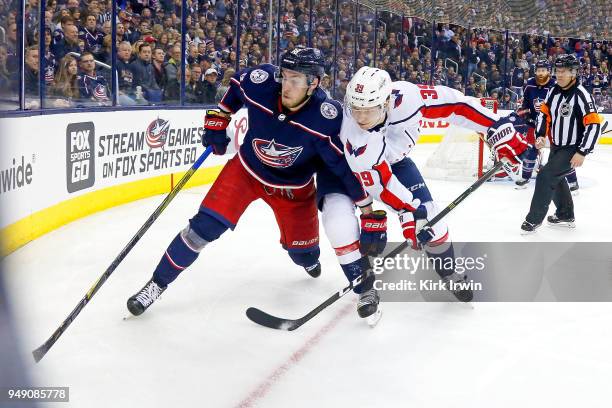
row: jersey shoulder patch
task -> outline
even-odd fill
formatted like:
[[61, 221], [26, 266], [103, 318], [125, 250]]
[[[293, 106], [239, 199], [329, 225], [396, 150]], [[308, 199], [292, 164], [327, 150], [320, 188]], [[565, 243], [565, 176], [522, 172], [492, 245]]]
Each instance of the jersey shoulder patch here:
[[322, 103], [320, 107], [320, 111], [323, 117], [330, 120], [334, 119], [338, 117], [339, 111], [337, 107], [333, 104], [329, 102], [326, 101]]
[[252, 83], [256, 84], [260, 84], [264, 82], [268, 79], [269, 75], [269, 73], [261, 69], [254, 69], [250, 74], [250, 79]]

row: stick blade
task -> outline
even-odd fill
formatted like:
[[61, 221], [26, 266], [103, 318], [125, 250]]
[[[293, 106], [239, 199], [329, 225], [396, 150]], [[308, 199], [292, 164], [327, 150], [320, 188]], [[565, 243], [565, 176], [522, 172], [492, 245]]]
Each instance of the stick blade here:
[[37, 363], [45, 356], [48, 350], [48, 346], [47, 348], [45, 343], [38, 348], [32, 351], [32, 354], [35, 361]]
[[246, 315], [250, 320], [259, 325], [270, 328], [280, 330], [292, 331], [296, 329], [300, 326], [299, 321], [295, 320], [288, 319], [284, 319], [273, 316], [259, 309], [253, 307], [249, 307], [246, 312]]

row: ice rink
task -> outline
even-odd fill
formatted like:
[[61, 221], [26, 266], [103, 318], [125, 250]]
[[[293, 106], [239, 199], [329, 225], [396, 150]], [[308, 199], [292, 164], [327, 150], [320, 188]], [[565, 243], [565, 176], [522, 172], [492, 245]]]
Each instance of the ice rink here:
[[[382, 303], [384, 314], [377, 328], [371, 329], [355, 314], [355, 297], [349, 294], [295, 332], [279, 332], [250, 323], [243, 312], [252, 305], [274, 314], [295, 319], [347, 284], [323, 231], [321, 237], [323, 276], [314, 280], [293, 264], [278, 243], [279, 236], [272, 212], [261, 201], [251, 205], [236, 229], [207, 247], [193, 266], [183, 274], [143, 316], [126, 320], [126, 300], [147, 281], [167, 245], [197, 209], [206, 187], [181, 192], [41, 362], [35, 365], [29, 352], [47, 340], [164, 197], [157, 196], [104, 211], [65, 226], [21, 248], [4, 260], [11, 305], [33, 382], [40, 386], [70, 386], [70, 402], [44, 406], [75, 407], [352, 407], [601, 407], [610, 405], [609, 381], [612, 370], [612, 303], [477, 303], [473, 309], [449, 303]], [[612, 195], [612, 146], [599, 146], [578, 171], [581, 190], [575, 200], [577, 229], [559, 231], [543, 225], [534, 236], [522, 237], [518, 229], [528, 210], [534, 186], [518, 192], [505, 182], [488, 183], [462, 203], [447, 219], [453, 241], [611, 241], [612, 227], [609, 208]], [[427, 180], [434, 198], [444, 207], [466, 188], [469, 183]], [[436, 145], [418, 145], [412, 158], [422, 165]], [[389, 239], [399, 241], [402, 234], [395, 216], [389, 218]]]

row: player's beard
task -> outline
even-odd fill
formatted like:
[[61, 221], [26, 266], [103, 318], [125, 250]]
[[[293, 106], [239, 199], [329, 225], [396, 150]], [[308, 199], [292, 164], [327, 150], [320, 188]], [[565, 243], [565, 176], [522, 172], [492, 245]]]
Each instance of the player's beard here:
[[538, 85], [542, 85], [546, 84], [549, 80], [550, 76], [549, 74], [545, 75], [541, 75], [541, 76], [536, 75], [536, 82]]

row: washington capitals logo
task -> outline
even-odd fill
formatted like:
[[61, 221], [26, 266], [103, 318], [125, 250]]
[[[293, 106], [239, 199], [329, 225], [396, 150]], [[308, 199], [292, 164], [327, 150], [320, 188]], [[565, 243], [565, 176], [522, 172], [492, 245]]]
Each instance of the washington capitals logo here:
[[360, 147], [354, 148], [353, 147], [351, 143], [347, 140], [346, 144], [346, 148], [349, 153], [349, 154], [353, 155], [357, 157], [365, 152], [367, 147], [367, 144], [364, 145]]
[[170, 127], [169, 121], [158, 118], [150, 123], [146, 130], [146, 142], [151, 149], [161, 147], [165, 145], [167, 139], [169, 127]]
[[359, 93], [363, 93], [364, 87], [364, 85], [362, 84], [357, 84], [355, 88], [355, 92]]
[[402, 102], [403, 96], [403, 94], [398, 93], [401, 91], [397, 90], [392, 90], [392, 94], [395, 95], [394, 108], [395, 108], [399, 107]]
[[255, 138], [252, 142], [253, 149], [259, 160], [270, 167], [281, 168], [285, 168], [291, 166], [296, 160], [303, 150], [303, 146], [296, 147], [292, 147], [277, 143], [274, 139], [270, 141]]

